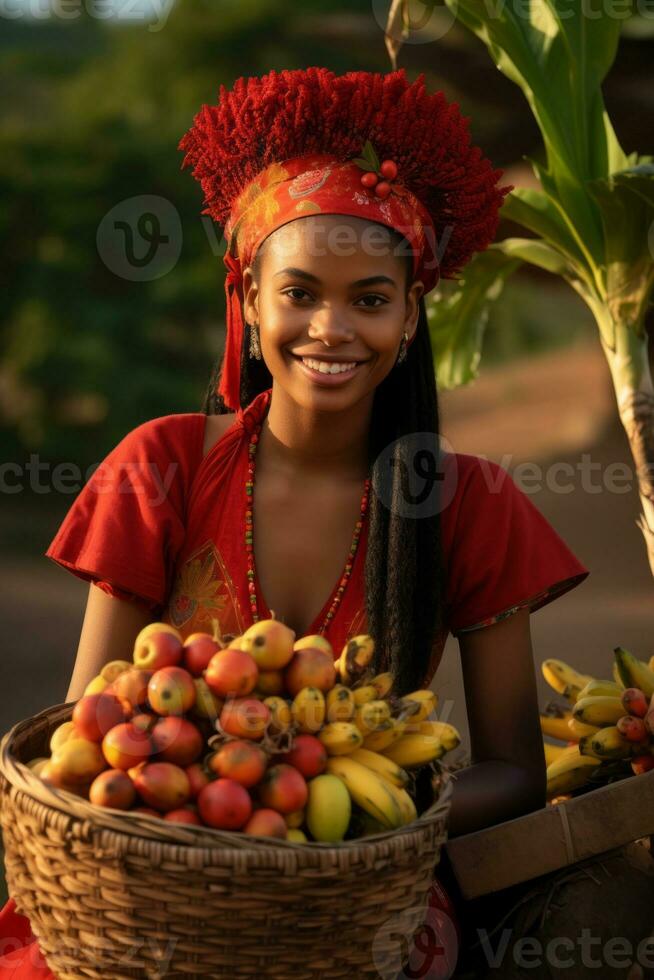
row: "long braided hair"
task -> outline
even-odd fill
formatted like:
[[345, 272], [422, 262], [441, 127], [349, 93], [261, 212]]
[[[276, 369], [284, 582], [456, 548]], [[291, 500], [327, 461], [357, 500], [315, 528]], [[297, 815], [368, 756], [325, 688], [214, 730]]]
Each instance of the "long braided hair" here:
[[[375, 640], [374, 670], [393, 672], [395, 693], [403, 695], [422, 686], [428, 671], [431, 649], [444, 621], [445, 576], [442, 557], [440, 507], [436, 505], [434, 514], [419, 517], [407, 516], [407, 476], [413, 464], [411, 434], [420, 433], [420, 450], [428, 449], [435, 461], [439, 459], [439, 410], [432, 350], [424, 298], [420, 299], [416, 336], [407, 351], [406, 361], [394, 367], [375, 390], [368, 446], [368, 459], [371, 482], [368, 545], [365, 563], [365, 602], [368, 630]], [[241, 358], [240, 407], [245, 408], [258, 394], [272, 386], [273, 379], [264, 361], [249, 357], [249, 339], [253, 327], [246, 323]], [[218, 391], [222, 364], [219, 360], [213, 369], [202, 409], [206, 414], [230, 413]], [[256, 279], [260, 279], [262, 249], [258, 250], [251, 266]], [[407, 243], [398, 232], [388, 229], [395, 245]], [[440, 486], [436, 481], [432, 491], [437, 494]], [[383, 486], [381, 497], [375, 490]], [[407, 273], [406, 290], [411, 283]], [[412, 271], [409, 258], [407, 272]]]

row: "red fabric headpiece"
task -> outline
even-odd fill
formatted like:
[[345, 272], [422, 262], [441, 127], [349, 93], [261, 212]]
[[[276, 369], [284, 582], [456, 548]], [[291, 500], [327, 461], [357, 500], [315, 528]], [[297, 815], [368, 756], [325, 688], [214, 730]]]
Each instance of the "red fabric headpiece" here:
[[411, 245], [414, 279], [422, 279], [427, 294], [441, 277], [452, 278], [473, 254], [490, 244], [496, 232], [499, 208], [508, 189], [496, 187], [501, 171], [494, 171], [477, 147], [471, 147], [466, 123], [455, 105], [447, 105], [441, 92], [427, 94], [422, 75], [410, 86], [402, 69], [386, 74], [353, 71], [338, 77], [326, 68], [309, 68], [238, 80], [230, 93], [221, 85], [218, 106], [203, 106], [178, 146], [185, 152], [182, 168], [190, 165], [205, 194], [204, 214], [209, 214], [225, 229], [226, 301], [227, 333], [219, 390], [227, 406], [235, 410], [240, 407], [240, 365], [244, 331], [242, 274], [265, 238], [277, 228], [297, 218], [318, 213], [352, 215], [380, 223], [400, 232]]

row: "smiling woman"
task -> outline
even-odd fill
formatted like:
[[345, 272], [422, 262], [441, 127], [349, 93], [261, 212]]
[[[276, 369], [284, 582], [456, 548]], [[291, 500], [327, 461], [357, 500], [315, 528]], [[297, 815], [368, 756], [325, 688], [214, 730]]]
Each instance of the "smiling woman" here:
[[[276, 616], [300, 635], [324, 634], [337, 656], [349, 638], [367, 632], [376, 640], [372, 669], [394, 673], [394, 693], [404, 694], [433, 682], [448, 631], [461, 638], [475, 762], [456, 783], [450, 834], [475, 829], [544, 805], [544, 760], [538, 720], [528, 614], [580, 583], [589, 573], [503, 468], [474, 456], [442, 451], [439, 436], [439, 408], [424, 297], [442, 276], [452, 276], [493, 238], [504, 192], [497, 173], [470, 140], [457, 108], [426, 92], [422, 76], [410, 86], [402, 71], [383, 75], [354, 71], [338, 78], [326, 69], [312, 68], [239, 81], [213, 106], [204, 106], [180, 144], [205, 192], [207, 212], [226, 227], [227, 336], [224, 356], [213, 372], [203, 411], [147, 421], [125, 437], [83, 488], [47, 552], [48, 557], [119, 599], [132, 598], [187, 636], [218, 621], [223, 633], [240, 635], [255, 621]], [[98, 652], [110, 659], [116, 622], [98, 638]], [[175, 467], [163, 497], [158, 476]], [[212, 415], [224, 415], [231, 424], [210, 425]], [[435, 902], [455, 918], [446, 895]]]

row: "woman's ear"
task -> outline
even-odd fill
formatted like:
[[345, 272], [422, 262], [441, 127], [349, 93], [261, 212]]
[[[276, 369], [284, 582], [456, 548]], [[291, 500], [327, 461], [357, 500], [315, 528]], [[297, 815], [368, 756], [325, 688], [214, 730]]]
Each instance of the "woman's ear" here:
[[424, 283], [420, 280], [415, 280], [408, 291], [406, 303], [406, 312], [404, 324], [405, 330], [410, 341], [416, 331], [419, 314], [419, 303], [424, 291]]
[[243, 296], [244, 318], [246, 322], [252, 325], [257, 324], [259, 320], [258, 305], [258, 288], [251, 265], [243, 271]]

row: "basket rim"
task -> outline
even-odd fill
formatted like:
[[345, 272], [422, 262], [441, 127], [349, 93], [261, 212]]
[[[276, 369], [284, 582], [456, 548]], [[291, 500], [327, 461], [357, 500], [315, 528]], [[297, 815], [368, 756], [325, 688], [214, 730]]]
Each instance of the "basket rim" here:
[[379, 849], [387, 851], [389, 844], [398, 852], [413, 847], [438, 823], [442, 823], [443, 842], [447, 837], [447, 819], [451, 805], [453, 786], [452, 774], [446, 766], [439, 764], [440, 793], [432, 805], [409, 824], [390, 830], [338, 842], [294, 841], [188, 824], [179, 824], [145, 814], [97, 806], [70, 792], [47, 785], [13, 754], [12, 748], [17, 738], [39, 723], [62, 722], [75, 705], [75, 701], [47, 707], [35, 715], [14, 724], [2, 737], [0, 744], [0, 775], [11, 789], [47, 809], [57, 811], [65, 818], [85, 824], [85, 835], [94, 830], [109, 834], [109, 838], [129, 849], [129, 838], [135, 838], [134, 845], [147, 840], [153, 843], [202, 851], [231, 851], [244, 857], [247, 853], [261, 855], [262, 850], [330, 856], [352, 854]]

